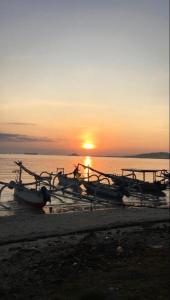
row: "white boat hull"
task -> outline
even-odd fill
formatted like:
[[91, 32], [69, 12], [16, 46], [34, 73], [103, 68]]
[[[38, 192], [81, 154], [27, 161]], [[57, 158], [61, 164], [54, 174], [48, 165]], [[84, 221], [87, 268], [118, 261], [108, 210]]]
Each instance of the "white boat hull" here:
[[47, 200], [44, 200], [44, 196], [41, 191], [38, 191], [33, 189], [29, 189], [23, 186], [19, 187], [15, 187], [14, 194], [14, 196], [15, 200], [20, 201], [21, 201], [28, 204], [38, 208], [41, 208], [46, 205]]

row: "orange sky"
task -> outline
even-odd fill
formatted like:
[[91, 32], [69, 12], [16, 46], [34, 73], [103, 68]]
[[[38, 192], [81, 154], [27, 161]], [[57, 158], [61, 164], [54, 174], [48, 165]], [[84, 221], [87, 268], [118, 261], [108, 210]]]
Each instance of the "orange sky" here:
[[[131, 154], [147, 152], [169, 151], [169, 59], [168, 30], [169, 26], [168, 5], [168, 0], [128, 1], [123, 0], [118, 4], [117, 0], [109, 1], [86, 0], [78, 2], [74, 0], [70, 1], [43, 1], [37, 0], [35, 5], [33, 0], [20, 2], [7, 0], [1, 5], [0, 20], [0, 31], [2, 46], [0, 52], [0, 60], [2, 64], [0, 71], [0, 152], [32, 152], [58, 154], [69, 154], [73, 152], [81, 154], [108, 155]], [[82, 149], [83, 143], [90, 143], [94, 145], [94, 149]]]

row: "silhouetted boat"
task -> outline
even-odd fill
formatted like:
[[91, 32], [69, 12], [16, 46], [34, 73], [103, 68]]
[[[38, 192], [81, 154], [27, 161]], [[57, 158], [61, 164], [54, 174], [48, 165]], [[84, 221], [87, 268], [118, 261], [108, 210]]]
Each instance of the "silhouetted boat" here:
[[[118, 185], [121, 186], [128, 187], [129, 189], [133, 189], [142, 193], [149, 193], [158, 194], [165, 190], [167, 186], [167, 182], [166, 184], [163, 179], [157, 181], [157, 177], [162, 177], [160, 176], [162, 170], [153, 169], [155, 170], [145, 169], [133, 169], [129, 168], [127, 169], [122, 169], [122, 175], [114, 175], [114, 173], [111, 177], [113, 182]], [[148, 182], [145, 177], [146, 173], [149, 173], [153, 175], [153, 182]], [[144, 180], [138, 179], [136, 173], [141, 174], [142, 174]], [[123, 174], [127, 172], [131, 172], [125, 175]]]
[[48, 201], [50, 201], [50, 195], [48, 192], [48, 191], [45, 186], [41, 187], [41, 189], [39, 190], [34, 189], [30, 189], [26, 187], [23, 185], [16, 185], [14, 188], [14, 199], [21, 202], [28, 204], [37, 208], [41, 208], [45, 206]]
[[[14, 189], [14, 198], [15, 200], [23, 202], [38, 208], [41, 208], [46, 205], [47, 202], [50, 201], [50, 194], [48, 190], [44, 185], [38, 189], [38, 187], [41, 183], [46, 181], [49, 182], [51, 181], [51, 176], [41, 176], [31, 171], [24, 166], [21, 161], [17, 161], [19, 162], [15, 162], [19, 167], [19, 178], [15, 181], [11, 181], [8, 186], [9, 188]], [[22, 170], [23, 170], [35, 178], [35, 182], [29, 183], [23, 183], [21, 178]], [[37, 187], [35, 188], [31, 188], [25, 187], [31, 185], [32, 187], [33, 183]]]
[[[98, 174], [100, 179], [100, 176], [104, 176], [109, 179], [116, 185], [117, 185], [123, 189], [128, 188], [129, 192], [132, 188], [133, 189], [142, 193], [154, 193], [154, 194], [158, 193], [158, 194], [165, 190], [167, 186], [167, 184], [165, 181], [165, 176], [163, 179], [162, 175], [162, 171], [169, 176], [167, 170], [162, 170], [152, 169], [154, 170], [146, 169], [122, 169], [122, 175], [104, 173], [88, 166], [86, 166], [82, 164], [78, 164], [78, 166], [82, 166], [83, 168], [87, 168], [89, 174], [89, 170], [90, 170]], [[148, 173], [152, 174], [153, 178], [153, 182], [148, 182], [145, 177], [146, 173]], [[143, 178], [143, 180], [137, 179], [136, 173], [138, 173], [142, 174]], [[125, 172], [131, 172], [125, 175], [124, 174]]]
[[[115, 184], [109, 183], [111, 182], [108, 178], [107, 174], [104, 173], [94, 169], [88, 166], [86, 166], [82, 164], [78, 164], [77, 166], [78, 174], [80, 174], [79, 171], [79, 167], [82, 167], [88, 170], [86, 179], [81, 177], [81, 182], [85, 188], [88, 195], [89, 194], [94, 195], [100, 197], [104, 198], [102, 199], [118, 200], [122, 199], [124, 195], [129, 196], [127, 189], [123, 187], [117, 186]], [[94, 172], [93, 174], [90, 174], [90, 170]], [[93, 177], [95, 177], [95, 180], [92, 180]], [[100, 175], [96, 175], [96, 173], [98, 174]]]
[[69, 188], [73, 190], [73, 192], [80, 193], [81, 193], [82, 190], [80, 186], [82, 182], [83, 181], [76, 178], [67, 176], [69, 175], [68, 174], [64, 174], [61, 172], [60, 172], [55, 176], [58, 177], [58, 184], [65, 189], [67, 188], [67, 189]]
[[112, 185], [106, 184], [99, 181], [83, 181], [83, 184], [88, 194], [97, 195], [95, 196], [101, 197], [105, 199], [116, 200], [120, 200], [122, 199], [124, 195], [129, 196], [129, 193], [123, 188], [118, 187], [120, 186], [115, 187]]

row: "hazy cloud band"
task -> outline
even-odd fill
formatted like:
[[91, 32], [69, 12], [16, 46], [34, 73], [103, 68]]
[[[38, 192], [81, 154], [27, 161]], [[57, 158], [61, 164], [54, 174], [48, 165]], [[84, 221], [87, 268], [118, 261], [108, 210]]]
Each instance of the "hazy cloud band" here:
[[14, 133], [15, 134], [7, 133], [0, 133], [0, 141], [9, 142], [53, 142], [53, 140], [46, 137], [36, 137], [25, 135], [18, 134]]

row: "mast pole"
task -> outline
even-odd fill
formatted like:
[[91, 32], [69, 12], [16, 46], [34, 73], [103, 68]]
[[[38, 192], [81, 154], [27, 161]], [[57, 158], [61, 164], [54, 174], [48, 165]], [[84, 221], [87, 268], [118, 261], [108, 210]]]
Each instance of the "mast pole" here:
[[22, 182], [22, 178], [21, 180], [22, 173], [22, 169], [20, 164], [19, 169], [19, 183], [21, 186]]

